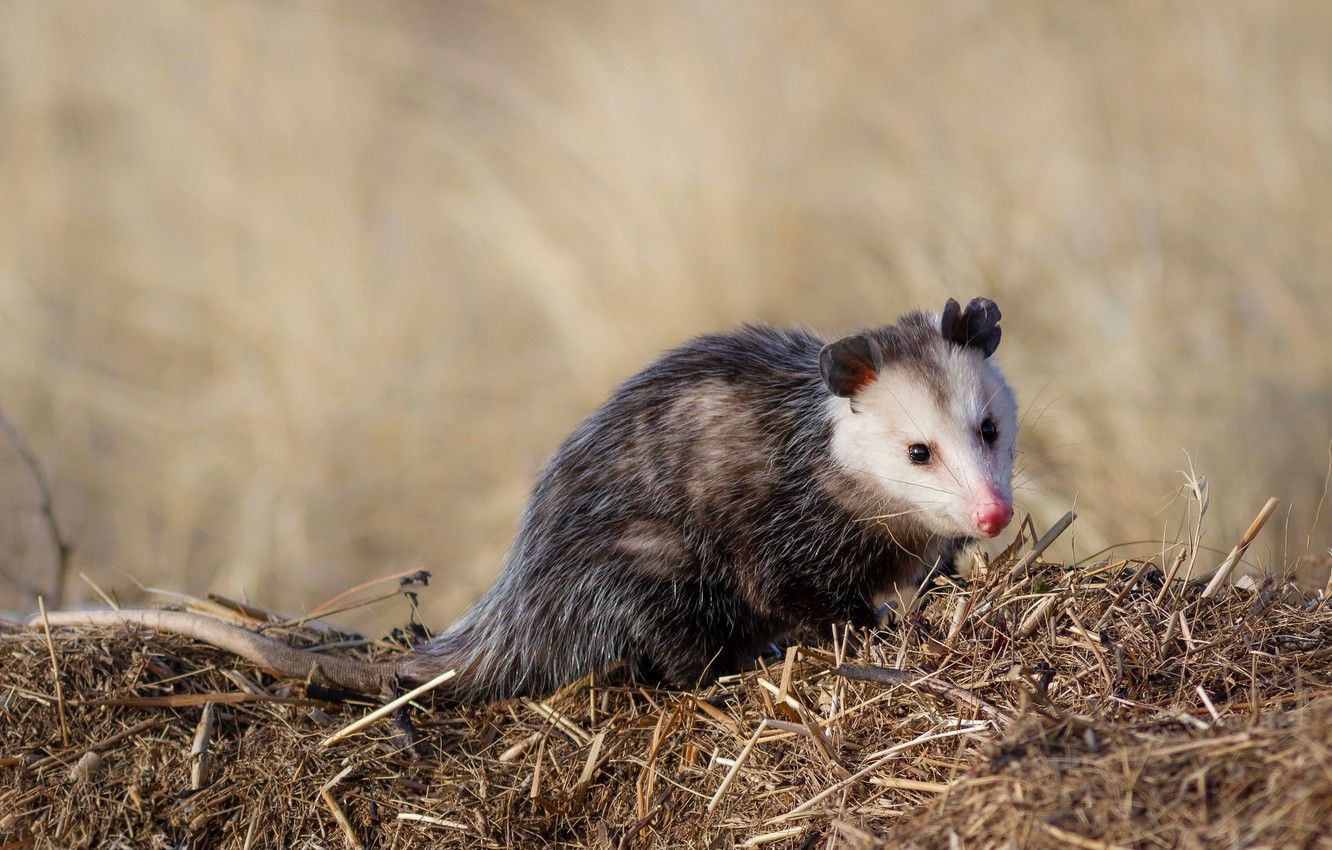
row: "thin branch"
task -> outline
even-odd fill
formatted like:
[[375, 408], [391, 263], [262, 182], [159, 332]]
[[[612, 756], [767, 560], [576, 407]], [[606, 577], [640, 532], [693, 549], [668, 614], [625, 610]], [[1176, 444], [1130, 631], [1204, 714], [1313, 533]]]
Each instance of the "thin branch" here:
[[26, 440], [13, 424], [0, 411], [0, 428], [24, 464], [28, 468], [38, 487], [41, 501], [40, 509], [48, 529], [57, 557], [54, 586], [51, 596], [57, 607], [62, 606], [69, 563], [72, 550], [62, 533], [55, 512], [51, 485], [45, 472]]

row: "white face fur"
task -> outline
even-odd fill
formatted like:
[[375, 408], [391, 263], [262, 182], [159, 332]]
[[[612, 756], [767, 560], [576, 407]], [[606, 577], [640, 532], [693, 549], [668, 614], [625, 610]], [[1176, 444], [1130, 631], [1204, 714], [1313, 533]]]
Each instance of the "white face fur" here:
[[950, 344], [939, 336], [936, 350], [926, 353], [928, 380], [919, 363], [884, 364], [875, 377], [849, 397], [832, 396], [832, 452], [835, 460], [883, 497], [883, 506], [872, 506], [875, 512], [898, 523], [911, 518], [934, 533], [949, 537], [984, 537], [997, 535], [1012, 517], [1011, 483], [1017, 425], [1015, 395], [996, 366], [978, 350]]

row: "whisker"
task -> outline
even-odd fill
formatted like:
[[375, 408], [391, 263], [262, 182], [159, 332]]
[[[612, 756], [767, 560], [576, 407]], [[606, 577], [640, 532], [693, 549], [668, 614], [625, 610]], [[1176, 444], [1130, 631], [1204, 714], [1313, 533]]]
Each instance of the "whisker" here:
[[909, 410], [892, 391], [891, 388], [885, 386], [886, 391], [901, 408], [916, 429], [920, 440], [927, 442], [923, 430], [911, 414]]
[[[962, 487], [963, 482], [959, 480], [957, 476], [951, 468], [947, 460], [946, 456], [942, 455], [938, 458], [945, 469], [957, 484]], [[965, 485], [970, 496], [972, 490], [969, 482]]]
[[948, 490], [918, 483], [892, 478], [878, 474], [870, 470], [861, 468], [851, 468], [854, 470], [885, 481], [918, 487], [922, 489], [930, 490], [961, 498], [960, 492]]
[[861, 518], [857, 521], [867, 521], [889, 519], [924, 512], [928, 509], [922, 508], [915, 509], [890, 513]]
[[1041, 480], [1051, 474], [1047, 471], [1029, 471], [1023, 474], [1014, 476], [1014, 483], [1027, 484], [1032, 482]]
[[[929, 441], [919, 423], [915, 420], [910, 411], [891, 390], [891, 388], [884, 387], [890, 396], [901, 408], [916, 429], [919, 435], [918, 438], [921, 442], [928, 443]], [[963, 482], [957, 478], [956, 474], [951, 469], [945, 459], [941, 458], [942, 464], [945, 469], [959, 486], [963, 486]], [[967, 485], [969, 491], [971, 485]]]
[[[1040, 423], [1050, 408], [1061, 400], [1058, 396], [1045, 405], [1036, 416], [1036, 419], [1027, 427], [1034, 428]], [[1023, 424], [1027, 415], [1034, 406], [1035, 400], [1032, 403], [1019, 419], [1019, 433], [1024, 428]]]
[[1001, 383], [1001, 386], [996, 388], [989, 398], [985, 401], [981, 407], [982, 411], [988, 411], [989, 405], [1003, 388]]
[[1030, 403], [1028, 403], [1019, 417], [1018, 427], [1020, 433], [1027, 415], [1033, 408], [1043, 394], [1050, 385], [1052, 380], [1047, 380], [1042, 386]]
[[[928, 569], [932, 567], [917, 553], [902, 544], [896, 537], [891, 526], [883, 526], [889, 536], [898, 547], [924, 566]], [[926, 547], [937, 536], [931, 532], [927, 537], [926, 542]]]

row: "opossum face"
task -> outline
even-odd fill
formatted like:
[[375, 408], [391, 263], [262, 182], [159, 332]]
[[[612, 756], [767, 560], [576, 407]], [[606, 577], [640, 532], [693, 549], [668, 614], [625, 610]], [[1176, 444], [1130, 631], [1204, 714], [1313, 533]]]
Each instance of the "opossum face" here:
[[1015, 395], [990, 357], [998, 343], [998, 308], [979, 298], [961, 313], [953, 301], [941, 317], [912, 313], [893, 326], [847, 338], [827, 347], [820, 360], [825, 382], [832, 394], [832, 452], [836, 462], [882, 498], [882, 505], [866, 505], [867, 511], [899, 526], [913, 522], [936, 534], [951, 537], [992, 537], [999, 534], [1012, 518], [1011, 480], [1017, 427]]

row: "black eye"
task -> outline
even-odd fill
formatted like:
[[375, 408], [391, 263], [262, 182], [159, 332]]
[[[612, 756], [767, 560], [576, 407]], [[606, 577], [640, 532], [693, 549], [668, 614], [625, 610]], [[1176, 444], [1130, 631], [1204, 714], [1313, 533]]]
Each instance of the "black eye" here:
[[991, 418], [987, 418], [981, 423], [980, 432], [983, 440], [988, 444], [993, 444], [998, 437], [998, 431], [995, 423]]
[[912, 444], [908, 449], [908, 454], [909, 458], [913, 464], [921, 465], [926, 464], [930, 461], [931, 455], [930, 449], [925, 444]]

